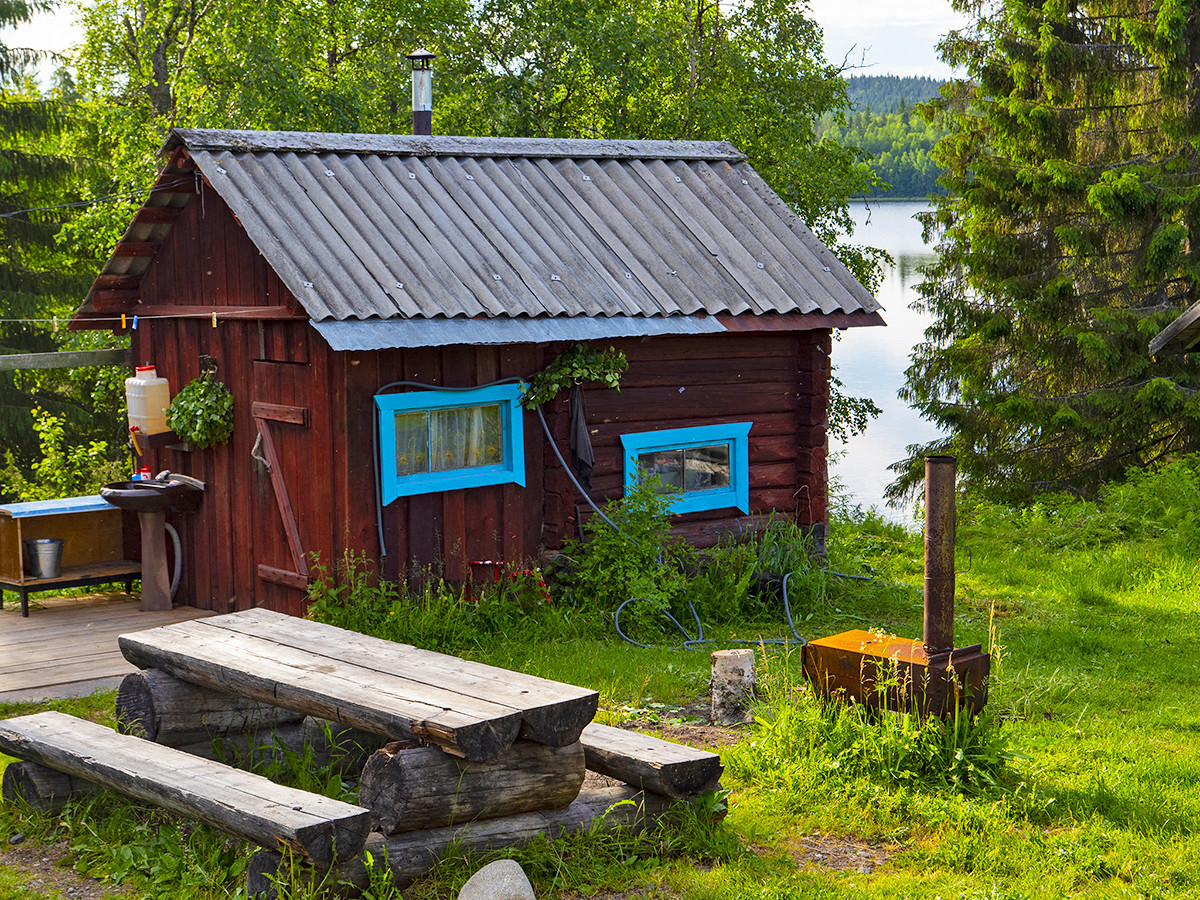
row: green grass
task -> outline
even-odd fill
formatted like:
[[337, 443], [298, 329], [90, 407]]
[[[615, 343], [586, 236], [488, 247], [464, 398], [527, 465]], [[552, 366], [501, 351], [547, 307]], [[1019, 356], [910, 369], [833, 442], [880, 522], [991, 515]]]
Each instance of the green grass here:
[[[539, 844], [517, 853], [541, 898], [635, 889], [676, 898], [1179, 898], [1200, 896], [1200, 534], [1193, 515], [1200, 477], [1191, 462], [1109, 492], [1100, 505], [1053, 497], [1022, 511], [963, 504], [959, 512], [956, 644], [995, 642], [988, 724], [951, 733], [905, 717], [829, 707], [797, 689], [796, 658], [777, 653], [759, 663], [768, 694], [757, 727], [725, 755], [731, 813], [716, 827], [697, 821], [636, 840], [589, 835]], [[603, 721], [672, 711], [705, 694], [711, 647], [686, 652], [665, 632], [653, 650], [636, 649], [612, 635], [610, 612], [562, 601], [546, 605], [521, 592], [476, 607], [451, 594], [414, 601], [393, 597], [379, 610], [366, 610], [364, 592], [346, 614], [379, 622], [400, 619], [390, 636], [462, 652], [484, 661], [593, 687], [601, 691]], [[862, 627], [919, 638], [921, 625], [921, 539], [877, 520], [836, 521], [830, 548], [830, 570], [875, 577], [866, 583], [815, 570], [797, 570], [791, 597], [800, 632], [814, 637]], [[14, 810], [0, 811], [0, 842], [18, 830], [37, 840], [67, 837], [85, 866], [101, 873], [126, 864], [110, 849], [126, 843], [183, 858], [215, 886], [186, 893], [191, 897], [234, 897], [240, 857], [205, 829], [181, 839], [167, 817], [115, 800], [109, 805], [42, 820]], [[832, 871], [806, 861], [800, 839], [815, 833], [871, 842], [891, 855], [875, 872]], [[736, 619], [706, 623], [706, 633], [723, 638], [783, 637], [787, 631], [777, 604], [740, 609]], [[450, 860], [404, 894], [405, 898], [452, 898], [476, 861]], [[157, 872], [125, 872], [149, 897], [176, 897], [199, 881], [160, 862]], [[101, 721], [111, 718], [111, 693], [75, 705]], [[11, 890], [0, 867], [0, 899]], [[4, 716], [35, 708], [0, 708]]]

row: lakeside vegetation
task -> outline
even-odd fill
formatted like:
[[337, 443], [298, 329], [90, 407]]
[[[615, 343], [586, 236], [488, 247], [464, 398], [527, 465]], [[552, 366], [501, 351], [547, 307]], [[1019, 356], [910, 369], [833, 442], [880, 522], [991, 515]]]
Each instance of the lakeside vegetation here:
[[[510, 854], [524, 865], [540, 898], [566, 898], [606, 891], [642, 891], [679, 898], [999, 898], [1186, 897], [1200, 892], [1200, 761], [1193, 749], [1200, 723], [1200, 591], [1196, 574], [1200, 543], [1200, 459], [1191, 457], [1108, 489], [1097, 503], [1051, 495], [1018, 509], [962, 498], [959, 509], [956, 644], [990, 644], [995, 661], [986, 720], [967, 728], [822, 704], [800, 687], [796, 652], [758, 655], [767, 693], [757, 719], [723, 755], [729, 816], [715, 827], [702, 817], [638, 838], [583, 835]], [[692, 721], [708, 678], [708, 653], [678, 650], [678, 638], [662, 634], [647, 651], [618, 640], [608, 610], [569, 599], [560, 580], [550, 605], [519, 589], [474, 604], [452, 590], [382, 596], [365, 585], [354, 598], [326, 595], [324, 617], [407, 618], [398, 631], [431, 646], [457, 648], [476, 659], [593, 687], [601, 692], [602, 720], [656, 725]], [[191, 829], [160, 812], [117, 799], [101, 799], [49, 818], [6, 808], [0, 815], [0, 847], [19, 831], [31, 841], [66, 841], [69, 863], [100, 878], [118, 878], [146, 897], [236, 898], [246, 851], [205, 828]], [[918, 637], [921, 627], [921, 535], [843, 508], [831, 530], [828, 569], [796, 562], [791, 608], [803, 635], [821, 636], [859, 627]], [[783, 637], [788, 633], [777, 601], [757, 598], [722, 615], [712, 603], [705, 629], [721, 638]], [[480, 860], [453, 859], [403, 894], [410, 900], [452, 897]], [[62, 705], [111, 724], [112, 692], [80, 701], [0, 706], [3, 716]], [[0, 899], [51, 897], [25, 887], [0, 858]], [[718, 596], [720, 590], [693, 577], [684, 590]], [[732, 577], [742, 569], [728, 556], [716, 567]], [[338, 780], [324, 787], [343, 794], [349, 787]], [[871, 576], [868, 582], [840, 577], [835, 572]]]

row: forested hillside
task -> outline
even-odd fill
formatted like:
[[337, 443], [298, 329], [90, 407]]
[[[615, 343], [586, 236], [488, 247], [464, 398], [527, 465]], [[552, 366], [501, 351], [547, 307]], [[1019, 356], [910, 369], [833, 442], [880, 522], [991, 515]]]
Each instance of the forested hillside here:
[[898, 198], [921, 198], [940, 191], [936, 181], [940, 171], [930, 156], [933, 146], [944, 133], [941, 128], [928, 122], [914, 109], [915, 105], [937, 96], [943, 82], [929, 77], [855, 76], [846, 79], [853, 110], [842, 124], [829, 118], [824, 124], [824, 135], [846, 146], [858, 146], [868, 155], [871, 164], [890, 190], [876, 189], [873, 194]]

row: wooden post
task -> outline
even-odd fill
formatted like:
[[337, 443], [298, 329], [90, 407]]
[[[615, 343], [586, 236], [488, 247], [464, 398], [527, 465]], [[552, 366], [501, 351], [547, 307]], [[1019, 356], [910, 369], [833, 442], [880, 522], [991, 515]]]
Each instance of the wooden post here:
[[725, 725], [741, 724], [750, 720], [748, 710], [754, 696], [756, 683], [754, 651], [748, 648], [715, 651], [711, 654], [712, 676], [712, 719], [714, 724]]

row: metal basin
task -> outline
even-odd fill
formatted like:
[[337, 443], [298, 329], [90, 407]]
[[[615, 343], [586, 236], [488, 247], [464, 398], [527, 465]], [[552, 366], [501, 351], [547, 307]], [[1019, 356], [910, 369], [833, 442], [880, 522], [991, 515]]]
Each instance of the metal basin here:
[[148, 480], [115, 482], [100, 488], [100, 496], [109, 503], [119, 508], [137, 512], [160, 512], [168, 510], [183, 512], [193, 512], [198, 509], [203, 497], [203, 489], [179, 482], [165, 482]]

